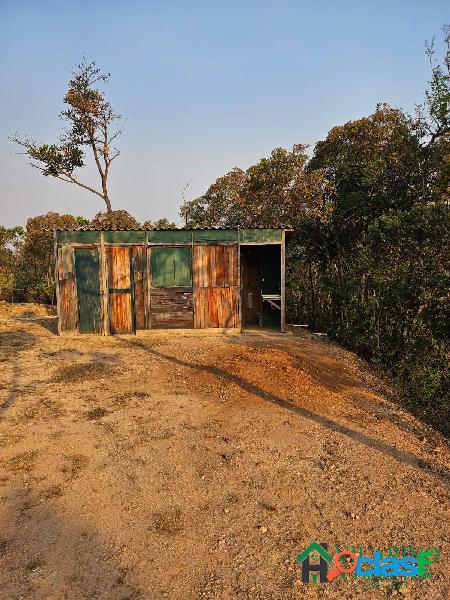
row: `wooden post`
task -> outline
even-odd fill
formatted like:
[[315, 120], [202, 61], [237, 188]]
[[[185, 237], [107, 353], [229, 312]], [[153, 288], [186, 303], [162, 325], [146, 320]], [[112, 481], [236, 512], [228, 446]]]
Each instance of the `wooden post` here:
[[281, 332], [285, 334], [285, 232], [283, 229], [282, 234], [282, 241], [280, 249], [281, 259], [281, 323], [280, 321], [281, 328]]
[[128, 253], [130, 274], [130, 286], [131, 294], [130, 292], [131, 307], [132, 329], [132, 333], [136, 335], [136, 311], [135, 302], [134, 279], [134, 262], [133, 247], [130, 246], [128, 249]]
[[55, 286], [57, 307], [58, 327], [58, 334], [61, 335], [60, 301], [59, 280], [59, 266], [58, 255], [57, 238], [56, 229], [54, 232], [54, 253], [55, 275]]
[[109, 312], [108, 308], [109, 304], [109, 293], [107, 265], [107, 260], [104, 242], [104, 236], [103, 231], [100, 234], [100, 285], [102, 314], [102, 331], [103, 335], [109, 335], [110, 331], [109, 322]]
[[151, 282], [152, 284], [151, 275], [151, 247], [148, 243], [148, 236], [146, 231], [146, 268], [147, 290], [147, 328], [152, 330], [151, 307]]
[[241, 334], [243, 330], [242, 315], [242, 303], [241, 274], [241, 266], [240, 243], [240, 229], [238, 226], [237, 233], [237, 264], [238, 274], [237, 272], [238, 278], [238, 296], [237, 300], [238, 304], [238, 316], [239, 322], [238, 326]]
[[150, 316], [149, 305], [149, 296], [150, 292], [149, 287], [148, 258], [149, 253], [147, 239], [147, 229], [145, 232], [145, 237], [143, 255], [143, 261], [145, 262], [144, 275], [144, 320], [145, 328], [148, 329], [149, 327]]
[[194, 262], [194, 232], [192, 229], [191, 234], [191, 266], [192, 288], [192, 298], [193, 320], [193, 328], [196, 329], [196, 307], [195, 284], [195, 268], [196, 266]]

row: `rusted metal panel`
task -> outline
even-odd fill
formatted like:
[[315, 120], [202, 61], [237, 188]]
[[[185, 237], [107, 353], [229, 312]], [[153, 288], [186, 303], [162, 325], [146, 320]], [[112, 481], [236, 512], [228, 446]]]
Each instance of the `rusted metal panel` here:
[[106, 248], [108, 257], [109, 293], [109, 307], [110, 329], [111, 333], [120, 334], [134, 333], [134, 321], [132, 295], [133, 297], [130, 251], [130, 247], [117, 247], [111, 246]]
[[131, 249], [133, 278], [134, 302], [134, 308], [136, 329], [146, 329], [146, 278], [146, 247], [142, 246], [133, 246]]
[[146, 240], [146, 236], [145, 231], [140, 231], [131, 230], [127, 231], [103, 231], [104, 242], [108, 244], [144, 244]]
[[194, 230], [193, 233], [194, 238], [194, 243], [209, 243], [220, 244], [226, 242], [233, 243], [237, 244], [238, 236], [238, 229], [206, 229], [204, 230]]
[[194, 277], [194, 282], [196, 287], [228, 287], [237, 286], [238, 277], [237, 260], [237, 247], [229, 245], [216, 245], [206, 246], [202, 245], [200, 246], [194, 246], [194, 259], [193, 263]]
[[190, 244], [192, 241], [192, 231], [184, 230], [148, 230], [147, 233], [147, 237], [148, 243], [153, 244]]
[[252, 243], [259, 244], [278, 243], [282, 243], [282, 230], [278, 229], [240, 229], [239, 232], [240, 243]]
[[238, 281], [238, 271], [237, 246], [225, 245], [217, 245], [213, 246], [194, 246], [194, 259], [193, 263], [194, 279], [194, 304], [195, 328], [233, 328], [239, 326]]
[[95, 244], [100, 243], [100, 231], [56, 231], [56, 237], [57, 243], [64, 244], [68, 244], [72, 243], [79, 244]]
[[174, 287], [172, 288], [152, 288], [151, 293], [151, 320], [152, 328], [193, 328], [193, 306], [192, 289], [189, 287]]
[[77, 295], [75, 275], [74, 252], [73, 248], [69, 246], [61, 246], [57, 252], [57, 274], [59, 294], [58, 296], [59, 316], [59, 328], [60, 332], [71, 333], [76, 333], [78, 330], [78, 312]]

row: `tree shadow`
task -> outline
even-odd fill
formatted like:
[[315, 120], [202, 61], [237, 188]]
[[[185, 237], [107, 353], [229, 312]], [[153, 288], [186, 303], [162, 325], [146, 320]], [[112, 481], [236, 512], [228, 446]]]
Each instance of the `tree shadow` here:
[[58, 317], [54, 315], [44, 316], [36, 314], [33, 310], [27, 310], [22, 313], [18, 316], [11, 317], [11, 320], [21, 322], [31, 323], [35, 323], [46, 329], [52, 333], [52, 334], [57, 335], [58, 331]]
[[351, 399], [352, 404], [356, 406], [365, 412], [369, 412], [380, 420], [384, 420], [393, 424], [404, 432], [417, 437], [427, 435], [437, 434], [431, 426], [419, 420], [410, 413], [409, 416], [401, 416], [396, 412], [402, 407], [390, 401], [377, 402], [376, 405], [371, 399], [359, 394], [352, 394]]
[[446, 487], [450, 487], [450, 469], [438, 467], [407, 452], [400, 450], [395, 447], [380, 440], [341, 424], [329, 418], [297, 405], [292, 402], [271, 393], [235, 375], [214, 366], [196, 364], [163, 353], [148, 347], [143, 342], [136, 340], [122, 339], [120, 342], [129, 344], [156, 357], [164, 359], [176, 365], [199, 371], [206, 372], [217, 378], [223, 379], [238, 386], [245, 391], [301, 417], [317, 423], [327, 429], [345, 436], [350, 439], [371, 449], [376, 450], [408, 466], [433, 476], [442, 482]]
[[8, 331], [0, 333], [0, 364], [4, 364], [10, 362], [12, 366], [12, 375], [9, 386], [9, 390], [5, 398], [0, 404], [0, 418], [5, 411], [9, 409], [16, 400], [21, 390], [20, 386], [21, 376], [21, 372], [19, 360], [19, 356], [20, 352], [33, 346], [36, 342], [36, 337], [27, 331], [18, 329], [20, 330]]
[[[314, 382], [333, 393], [342, 391], [348, 394], [352, 405], [367, 413], [394, 424], [400, 429], [417, 437], [426, 435], [428, 437], [447, 435], [439, 423], [425, 417], [419, 410], [407, 405], [402, 399], [401, 392], [387, 378], [386, 374], [349, 350], [328, 339], [315, 340], [307, 331], [288, 338], [288, 345], [285, 335], [278, 332], [260, 331], [253, 330], [247, 331], [247, 340], [264, 348], [275, 348], [288, 352], [291, 357], [298, 360], [298, 366], [308, 374]], [[353, 366], [356, 361], [356, 366], [349, 368], [346, 363], [348, 357]], [[376, 402], [369, 394], [364, 394], [365, 390], [377, 396]], [[235, 339], [229, 338], [229, 343], [242, 343]], [[399, 414], [399, 410], [404, 411], [403, 415]], [[370, 371], [371, 377], [366, 377]]]

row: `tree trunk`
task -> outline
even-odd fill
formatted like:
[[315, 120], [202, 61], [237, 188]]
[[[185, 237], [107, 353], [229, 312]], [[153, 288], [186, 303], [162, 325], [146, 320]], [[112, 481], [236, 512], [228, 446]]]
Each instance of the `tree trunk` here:
[[103, 196], [106, 206], [108, 216], [109, 214], [110, 216], [112, 212], [112, 208], [107, 189], [107, 170], [105, 173], [101, 173], [102, 188]]
[[103, 197], [106, 205], [106, 211], [108, 215], [111, 215], [112, 213], [112, 208], [111, 203], [107, 194], [106, 192]]

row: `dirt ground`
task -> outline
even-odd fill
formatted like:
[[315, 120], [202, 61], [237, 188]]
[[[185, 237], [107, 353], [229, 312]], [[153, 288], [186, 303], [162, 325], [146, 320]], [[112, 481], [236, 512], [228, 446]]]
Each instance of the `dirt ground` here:
[[[279, 600], [303, 598], [450, 598], [449, 552], [450, 544], [450, 449], [444, 440], [400, 408], [391, 391], [352, 354], [306, 332], [299, 336], [255, 330], [241, 335], [207, 335], [197, 332], [153, 332], [131, 337], [57, 337], [55, 319], [44, 306], [0, 304], [0, 593], [0, 599], [76, 600], [80, 599], [149, 600], [170, 599]], [[328, 543], [329, 549], [364, 546], [365, 553], [390, 546], [437, 547], [441, 556], [433, 566], [433, 581], [414, 582], [397, 591], [384, 580], [377, 589], [369, 589], [366, 581], [335, 581], [322, 585], [303, 584], [295, 558], [314, 540]]]

